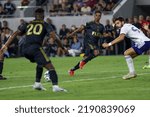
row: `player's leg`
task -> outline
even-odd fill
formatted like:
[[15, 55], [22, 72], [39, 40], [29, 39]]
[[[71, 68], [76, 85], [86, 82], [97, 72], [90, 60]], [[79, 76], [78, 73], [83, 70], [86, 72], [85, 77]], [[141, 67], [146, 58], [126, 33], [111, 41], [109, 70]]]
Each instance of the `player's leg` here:
[[88, 56], [87, 56], [81, 61], [80, 62], [79, 67], [82, 69], [84, 66], [86, 64], [90, 61], [96, 57], [100, 54], [98, 49], [96, 49], [92, 50], [92, 53]]
[[1, 55], [0, 56], [0, 80], [5, 80], [8, 79], [2, 76], [4, 61], [4, 57], [3, 54]]
[[43, 66], [39, 65], [37, 65], [36, 68], [36, 78], [35, 82], [33, 86], [34, 89], [39, 90], [47, 90], [42, 86], [41, 81], [43, 70]]
[[130, 48], [124, 52], [125, 59], [129, 70], [129, 74], [128, 74], [124, 76], [123, 75], [123, 79], [128, 79], [136, 77], [135, 68], [134, 69], [133, 57], [134, 59], [137, 55], [138, 57], [138, 55], [133, 48]]
[[52, 88], [53, 92], [60, 92], [61, 91], [66, 92], [68, 91], [58, 86], [58, 76], [56, 71], [52, 63], [50, 62], [48, 63], [44, 66], [49, 72], [50, 78], [52, 82], [52, 86], [53, 84]]
[[[41, 53], [39, 50], [39, 48], [35, 46], [29, 46], [27, 49], [27, 47], [22, 49], [24, 50], [22, 51], [24, 56], [29, 60], [31, 60], [29, 61], [33, 63], [37, 62], [35, 63], [40, 63], [42, 54]], [[34, 86], [33, 84], [33, 89], [40, 90], [47, 90], [42, 86], [41, 82], [41, 79], [43, 71], [43, 65], [41, 64], [37, 64], [36, 69], [36, 76]]]
[[70, 77], [71, 76], [73, 76], [75, 71], [79, 69], [80, 67], [82, 69], [85, 64], [86, 64], [93, 59], [99, 55], [99, 50], [97, 49], [93, 50], [89, 49], [87, 49], [85, 53], [85, 55], [83, 59], [84, 60], [79, 61], [74, 67], [69, 70]]
[[136, 77], [135, 71], [133, 63], [133, 58], [137, 56], [142, 54], [144, 52], [148, 51], [150, 48], [150, 41], [145, 41], [145, 42], [140, 45], [141, 44], [134, 46], [131, 47], [133, 48], [130, 48], [124, 53], [126, 60], [129, 70], [129, 74], [123, 77], [123, 79], [128, 79]]
[[[45, 67], [49, 72], [50, 78], [52, 82], [52, 86], [53, 84], [52, 88], [53, 92], [63, 91], [67, 91], [64, 89], [59, 87], [58, 84], [58, 77], [55, 69], [49, 58], [48, 58], [46, 54], [42, 48], [40, 48], [40, 50], [35, 57], [35, 62], [36, 60], [37, 64], [41, 66], [41, 65]], [[39, 78], [41, 78], [42, 74], [41, 75], [40, 73]], [[42, 73], [44, 71], [41, 70], [40, 72]]]

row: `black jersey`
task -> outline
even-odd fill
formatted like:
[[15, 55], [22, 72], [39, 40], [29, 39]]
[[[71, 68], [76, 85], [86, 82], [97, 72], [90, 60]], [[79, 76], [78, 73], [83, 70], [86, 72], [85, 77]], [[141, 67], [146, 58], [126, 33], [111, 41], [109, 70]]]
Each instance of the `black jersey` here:
[[42, 20], [34, 20], [30, 22], [31, 23], [20, 25], [18, 28], [18, 29], [21, 33], [25, 33], [26, 37], [24, 44], [27, 45], [33, 44], [37, 44], [41, 46], [43, 42], [45, 36], [48, 35], [49, 35], [50, 32], [54, 31], [52, 27]]
[[84, 43], [87, 44], [88, 44], [88, 43], [97, 45], [99, 40], [100, 38], [101, 40], [101, 35], [102, 37], [104, 31], [104, 27], [100, 22], [99, 24], [93, 21], [86, 23], [85, 30], [85, 36]]

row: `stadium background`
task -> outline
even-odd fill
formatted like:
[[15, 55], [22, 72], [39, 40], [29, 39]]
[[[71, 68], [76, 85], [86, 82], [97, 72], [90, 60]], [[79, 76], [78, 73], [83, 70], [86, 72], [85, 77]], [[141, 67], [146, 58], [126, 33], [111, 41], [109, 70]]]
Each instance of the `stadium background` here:
[[[52, 60], [57, 69], [60, 80], [60, 84], [66, 88], [70, 90], [71, 93], [67, 94], [55, 94], [48, 91], [40, 93], [31, 90], [31, 85], [34, 81], [34, 72], [35, 65], [32, 65], [27, 61], [23, 58], [11, 58], [13, 57], [18, 57], [22, 56], [20, 51], [21, 49], [21, 44], [24, 37], [17, 37], [15, 41], [11, 45], [8, 50], [5, 54], [6, 57], [10, 58], [5, 60], [4, 75], [10, 77], [5, 83], [0, 81], [0, 88], [1, 94], [0, 99], [150, 99], [149, 88], [149, 70], [142, 70], [142, 66], [144, 65], [147, 60], [147, 56], [142, 56], [136, 59], [135, 64], [139, 76], [138, 80], [124, 81], [120, 78], [127, 72], [127, 68], [123, 56], [116, 56], [119, 55], [123, 55], [124, 50], [130, 47], [132, 43], [127, 39], [123, 42], [119, 43], [109, 50], [103, 50], [103, 55], [116, 55], [114, 56], [101, 56], [97, 58], [88, 64], [86, 68], [82, 71], [77, 71], [77, 75], [73, 78], [70, 79], [66, 71], [71, 67], [78, 61], [82, 58], [78, 57], [67, 57], [58, 51], [57, 45], [49, 39], [47, 37], [44, 47], [48, 56], [53, 56]], [[22, 1], [28, 1], [28, 0], [11, 0], [11, 2], [15, 7], [14, 11], [8, 13], [7, 11], [1, 12], [7, 0], [1, 0], [0, 11], [1, 30], [0, 35], [1, 35], [1, 39], [6, 41], [11, 33], [16, 30], [21, 23], [25, 23], [33, 19], [35, 9], [42, 6], [45, 10], [45, 19], [55, 28], [57, 33], [65, 47], [69, 49], [71, 48], [72, 38], [66, 39], [65, 40], [65, 36], [81, 25], [93, 19], [93, 12], [98, 9], [102, 11], [102, 15], [101, 22], [105, 27], [106, 31], [102, 40], [104, 42], [108, 42], [113, 39], [119, 34], [119, 30], [116, 30], [113, 26], [113, 18], [120, 16], [123, 16], [126, 20], [126, 22], [134, 24], [137, 23], [141, 28], [145, 25], [150, 25], [150, 19], [149, 14], [150, 1], [146, 0], [41, 0], [30, 0], [28, 4], [22, 6]], [[92, 2], [95, 1], [95, 4], [89, 8], [81, 12], [82, 7], [86, 4], [89, 5], [90, 1]], [[81, 43], [83, 42], [84, 32], [79, 32], [81, 33], [77, 33], [77, 39]], [[49, 86], [47, 82], [43, 84], [48, 90]], [[110, 25], [106, 25], [106, 21], [110, 20]], [[138, 21], [138, 23], [133, 21], [135, 17]], [[67, 27], [62, 31], [62, 25]], [[146, 35], [150, 36], [145, 30], [143, 30]], [[49, 93], [53, 95], [49, 96]], [[97, 66], [95, 70], [95, 65]]]
[[[1, 30], [1, 38], [6, 41], [8, 37], [13, 31], [17, 30], [17, 27], [22, 23], [30, 21], [33, 19], [35, 9], [42, 6], [45, 10], [45, 19], [46, 21], [48, 17], [48, 22], [53, 25], [56, 30], [57, 34], [59, 35], [62, 40], [62, 43], [67, 46], [68, 49], [70, 49], [73, 42], [71, 38], [64, 41], [61, 37], [64, 37], [82, 24], [85, 25], [86, 22], [93, 20], [93, 16], [92, 15], [95, 10], [101, 10], [103, 13], [101, 20], [101, 23], [105, 26], [106, 30], [106, 32], [103, 39], [100, 40], [103, 42], [108, 42], [112, 40], [119, 34], [119, 30], [116, 30], [114, 26], [113, 21], [114, 18], [119, 16], [123, 16], [126, 20], [128, 22], [136, 25], [136, 24], [133, 19], [136, 17], [142, 28], [144, 24], [149, 25], [150, 20], [149, 13], [149, 8], [150, 2], [145, 0], [70, 0], [72, 1], [64, 0], [30, 0], [31, 1], [25, 0], [10, 0], [13, 5], [14, 3], [15, 9], [11, 11], [13, 12], [7, 12], [7, 5], [3, 5], [8, 2], [6, 1], [8, 0], [1, 0], [1, 6], [4, 12], [0, 13], [1, 21], [0, 25], [1, 29], [5, 29], [5, 27], [9, 27], [10, 31], [5, 31], [5, 32]], [[109, 50], [105, 51], [104, 49], [103, 51], [103, 55], [119, 55], [124, 53], [122, 52], [131, 46], [131, 43], [127, 38], [126, 43], [124, 42], [118, 44]], [[58, 53], [59, 50], [55, 44], [47, 39], [47, 40], [44, 45], [47, 51], [48, 56], [66, 56], [59, 52]], [[17, 38], [16, 40], [12, 46], [9, 50], [9, 55], [6, 56], [20, 56], [20, 40], [19, 42]], [[77, 33], [77, 38], [82, 44], [84, 36], [82, 31], [81, 33]], [[62, 32], [61, 30], [63, 25], [66, 25], [63, 27], [67, 27]], [[53, 45], [55, 46], [52, 48], [49, 47], [49, 43]], [[85, 9], [81, 8], [86, 4], [87, 7]], [[107, 26], [106, 22], [110, 22]], [[28, 4], [23, 4], [24, 2]], [[142, 20], [140, 17], [142, 17], [143, 16]], [[144, 33], [148, 35], [149, 36], [146, 32]]]

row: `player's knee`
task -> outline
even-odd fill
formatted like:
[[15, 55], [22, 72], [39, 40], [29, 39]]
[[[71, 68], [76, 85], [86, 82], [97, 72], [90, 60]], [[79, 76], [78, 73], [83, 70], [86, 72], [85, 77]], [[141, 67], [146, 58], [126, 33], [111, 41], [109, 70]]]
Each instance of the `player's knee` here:
[[129, 54], [126, 50], [124, 53], [124, 56], [128, 56]]
[[55, 70], [55, 69], [52, 63], [49, 63], [44, 66], [47, 70]]

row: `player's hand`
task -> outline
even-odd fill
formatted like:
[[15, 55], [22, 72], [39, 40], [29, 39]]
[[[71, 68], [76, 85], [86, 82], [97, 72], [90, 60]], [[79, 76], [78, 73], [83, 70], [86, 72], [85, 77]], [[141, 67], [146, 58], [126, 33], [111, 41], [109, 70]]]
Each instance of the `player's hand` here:
[[109, 46], [109, 44], [108, 43], [104, 43], [102, 44], [103, 48], [108, 48]]

